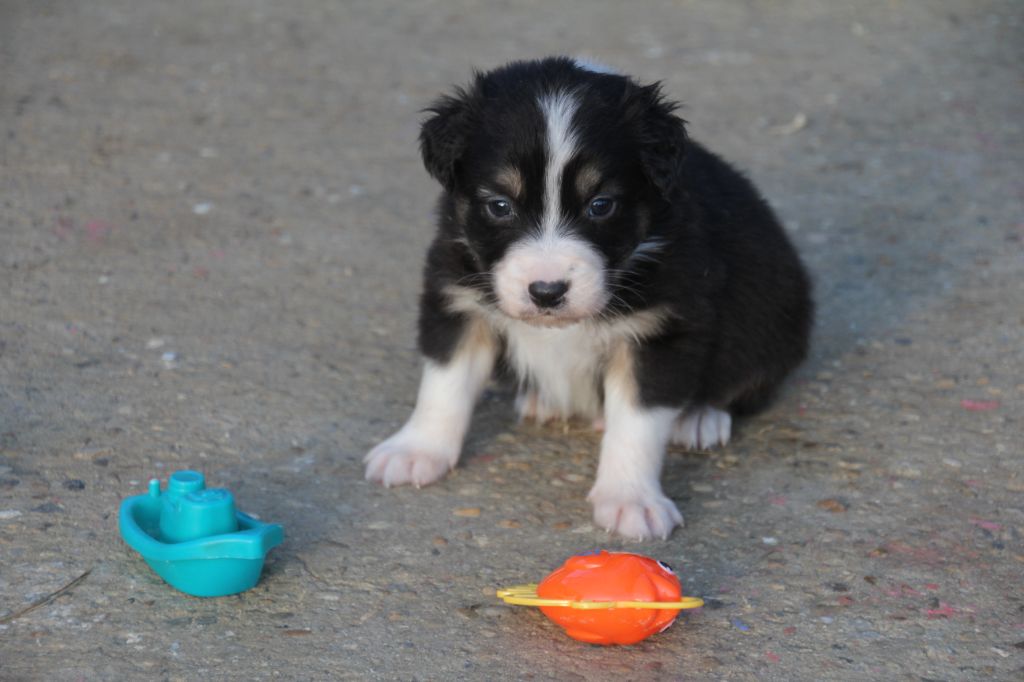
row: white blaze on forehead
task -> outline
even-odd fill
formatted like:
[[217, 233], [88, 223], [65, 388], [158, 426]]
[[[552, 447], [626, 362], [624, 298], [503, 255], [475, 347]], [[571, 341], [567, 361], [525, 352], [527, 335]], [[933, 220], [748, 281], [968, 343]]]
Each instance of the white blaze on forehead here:
[[[532, 320], [538, 324], [580, 321], [598, 315], [608, 301], [603, 257], [592, 243], [571, 233], [564, 218], [561, 197], [565, 168], [578, 152], [578, 135], [573, 126], [573, 119], [579, 107], [579, 101], [572, 91], [561, 90], [539, 97], [538, 103], [545, 122], [547, 154], [545, 162], [542, 213], [537, 228], [509, 247], [504, 256], [493, 266], [494, 284], [499, 310], [513, 319]], [[533, 282], [565, 282], [568, 288], [560, 304], [553, 308], [542, 308], [530, 297], [529, 288]]]
[[541, 97], [539, 103], [546, 124], [548, 156], [545, 171], [544, 194], [544, 209], [540, 227], [544, 235], [551, 235], [557, 232], [561, 219], [561, 186], [565, 167], [576, 153], [578, 141], [572, 126], [573, 118], [579, 106], [578, 102], [571, 92], [559, 91]]

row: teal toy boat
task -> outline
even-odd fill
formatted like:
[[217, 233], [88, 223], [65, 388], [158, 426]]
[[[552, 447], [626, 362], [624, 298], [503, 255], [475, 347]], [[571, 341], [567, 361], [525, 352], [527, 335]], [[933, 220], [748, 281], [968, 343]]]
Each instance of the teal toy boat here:
[[166, 491], [161, 492], [159, 479], [150, 480], [148, 494], [129, 497], [122, 501], [119, 514], [120, 532], [126, 543], [141, 554], [150, 567], [163, 579], [178, 590], [197, 597], [225, 596], [250, 589], [258, 582], [267, 552], [283, 541], [284, 531], [282, 525], [265, 523], [236, 510], [232, 494], [227, 489], [206, 489], [203, 473], [184, 470], [171, 474]]

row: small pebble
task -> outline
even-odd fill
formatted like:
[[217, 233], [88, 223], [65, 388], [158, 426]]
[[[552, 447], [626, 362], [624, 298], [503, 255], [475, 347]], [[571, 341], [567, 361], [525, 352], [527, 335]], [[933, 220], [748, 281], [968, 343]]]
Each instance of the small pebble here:
[[998, 409], [1000, 405], [999, 401], [995, 400], [980, 400], [964, 399], [960, 401], [961, 407], [965, 410], [974, 412], [983, 411], [989, 411]]
[[833, 513], [841, 513], [847, 511], [847, 505], [835, 498], [826, 498], [817, 502], [816, 505], [820, 508]]
[[893, 475], [899, 478], [910, 479], [920, 479], [922, 476], [922, 472], [920, 469], [907, 465], [897, 465], [890, 470]]
[[741, 620], [737, 618], [732, 618], [730, 621], [733, 626], [743, 632], [746, 632], [750, 630], [750, 626]]
[[100, 447], [96, 448], [90, 448], [78, 450], [73, 453], [73, 458], [79, 460], [90, 460], [94, 461], [98, 458], [111, 455], [113, 451], [108, 447]]

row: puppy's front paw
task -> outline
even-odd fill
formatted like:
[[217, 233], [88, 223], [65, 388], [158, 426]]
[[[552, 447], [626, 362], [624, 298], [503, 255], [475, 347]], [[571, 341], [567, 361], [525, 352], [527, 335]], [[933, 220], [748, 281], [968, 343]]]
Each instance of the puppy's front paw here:
[[675, 526], [683, 524], [683, 516], [672, 501], [659, 492], [655, 492], [634, 497], [605, 493], [596, 489], [588, 496], [594, 507], [594, 517], [595, 523], [611, 532], [639, 540], [655, 537], [667, 539]]
[[437, 444], [424, 441], [402, 431], [370, 450], [364, 459], [366, 466], [365, 479], [373, 481], [377, 481], [388, 487], [409, 484], [419, 487], [430, 484], [444, 476], [454, 465], [458, 456], [458, 452]]
[[692, 409], [681, 416], [675, 426], [671, 440], [673, 444], [680, 445], [692, 449], [705, 449], [720, 445], [724, 446], [730, 441], [732, 417], [728, 412], [708, 406], [703, 406]]

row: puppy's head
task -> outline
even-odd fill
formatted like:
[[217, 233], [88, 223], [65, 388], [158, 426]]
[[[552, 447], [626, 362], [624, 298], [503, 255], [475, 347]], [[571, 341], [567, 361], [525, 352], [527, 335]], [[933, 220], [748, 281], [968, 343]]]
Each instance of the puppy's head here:
[[629, 297], [622, 294], [637, 287], [633, 270], [654, 260], [664, 241], [651, 231], [652, 221], [671, 202], [680, 174], [685, 137], [683, 121], [673, 114], [674, 105], [664, 99], [657, 84], [641, 86], [627, 78], [562, 58], [517, 63], [477, 76], [471, 86], [435, 102], [419, 137], [425, 166], [450, 195], [456, 238], [465, 243], [483, 272], [490, 275], [485, 284], [498, 309], [507, 316], [540, 325], [563, 325], [606, 314]]

